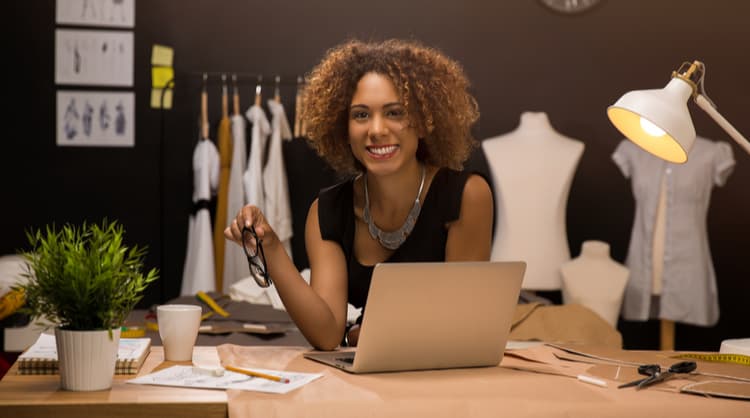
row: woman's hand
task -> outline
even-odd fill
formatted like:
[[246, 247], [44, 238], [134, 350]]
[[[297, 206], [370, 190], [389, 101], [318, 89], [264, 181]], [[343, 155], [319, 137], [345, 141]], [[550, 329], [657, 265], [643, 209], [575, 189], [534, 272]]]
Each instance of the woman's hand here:
[[348, 346], [353, 347], [357, 347], [360, 331], [360, 324], [354, 324], [346, 330], [346, 341]]
[[[262, 242], [264, 248], [270, 248], [276, 246], [279, 242], [278, 237], [266, 220], [262, 212], [257, 206], [251, 205], [246, 205], [240, 210], [235, 218], [225, 230], [224, 234], [226, 238], [242, 246], [243, 227], [248, 227], [253, 226], [258, 237]], [[254, 242], [245, 244], [255, 246]]]

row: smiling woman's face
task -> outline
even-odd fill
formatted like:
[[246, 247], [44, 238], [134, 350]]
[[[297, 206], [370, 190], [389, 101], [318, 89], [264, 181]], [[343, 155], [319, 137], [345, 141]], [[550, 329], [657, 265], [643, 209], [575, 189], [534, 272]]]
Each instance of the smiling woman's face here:
[[419, 139], [415, 130], [410, 127], [407, 111], [398, 94], [394, 85], [389, 78], [377, 73], [367, 73], [358, 82], [349, 110], [349, 142], [355, 158], [370, 172], [377, 175], [393, 173], [416, 159], [416, 153]]

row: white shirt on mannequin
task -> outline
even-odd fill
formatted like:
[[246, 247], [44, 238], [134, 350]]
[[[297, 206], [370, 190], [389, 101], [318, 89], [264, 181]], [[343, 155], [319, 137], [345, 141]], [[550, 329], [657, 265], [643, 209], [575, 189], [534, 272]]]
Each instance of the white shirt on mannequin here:
[[556, 290], [561, 288], [560, 266], [570, 258], [566, 229], [566, 210], [568, 195], [574, 173], [584, 149], [582, 142], [562, 135], [553, 129], [545, 112], [523, 112], [519, 127], [514, 131], [482, 141], [482, 146], [491, 172], [495, 190], [496, 210], [494, 241], [491, 256], [492, 261], [509, 260], [523, 260], [528, 263], [523, 285], [523, 289], [540, 290]]
[[600, 241], [585, 241], [582, 246], [581, 253], [578, 257], [562, 265], [561, 269], [562, 279], [562, 294], [564, 303], [575, 303], [585, 306], [598, 314], [614, 327], [616, 327], [625, 289], [629, 276], [629, 269], [610, 258], [610, 247], [608, 243]]

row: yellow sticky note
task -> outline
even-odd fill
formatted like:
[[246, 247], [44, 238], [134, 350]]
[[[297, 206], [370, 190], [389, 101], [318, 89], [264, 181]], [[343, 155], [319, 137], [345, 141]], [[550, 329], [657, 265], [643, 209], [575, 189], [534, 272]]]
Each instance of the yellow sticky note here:
[[173, 80], [174, 74], [174, 69], [170, 67], [152, 67], [152, 88], [162, 88], [166, 87], [167, 83]]
[[174, 52], [172, 48], [162, 45], [154, 44], [152, 50], [152, 59], [151, 61], [152, 65], [159, 66], [171, 67], [173, 63]]
[[162, 104], [164, 109], [171, 109], [172, 107], [173, 89], [165, 89], [162, 102], [162, 93], [163, 89], [157, 88], [153, 88], [151, 94], [151, 108], [160, 109]]

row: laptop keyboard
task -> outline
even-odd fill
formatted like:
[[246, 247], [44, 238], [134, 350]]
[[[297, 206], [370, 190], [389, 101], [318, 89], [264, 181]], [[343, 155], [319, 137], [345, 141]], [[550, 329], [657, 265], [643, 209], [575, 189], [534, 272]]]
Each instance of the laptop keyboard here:
[[336, 361], [345, 362], [343, 363], [353, 364], [354, 358], [352, 357], [340, 357], [335, 359]]

